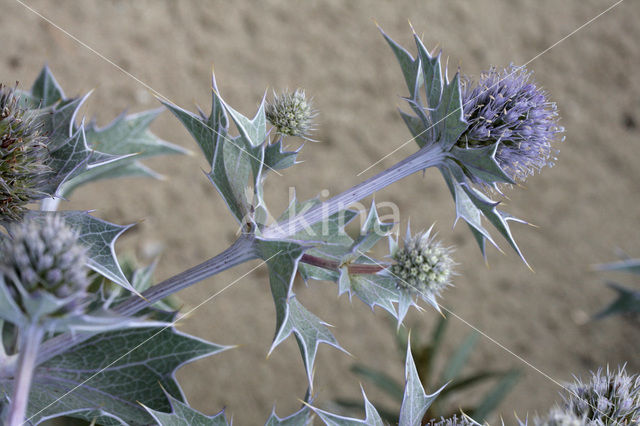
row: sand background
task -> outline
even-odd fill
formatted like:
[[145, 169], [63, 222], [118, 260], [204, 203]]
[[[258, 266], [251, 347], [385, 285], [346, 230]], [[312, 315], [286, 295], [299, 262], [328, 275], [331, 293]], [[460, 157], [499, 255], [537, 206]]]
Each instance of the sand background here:
[[[267, 192], [273, 212], [285, 207], [289, 187], [295, 187], [300, 198], [311, 198], [325, 189], [334, 195], [411, 153], [416, 148], [410, 143], [358, 178], [356, 174], [395, 149], [410, 137], [396, 111], [407, 91], [394, 57], [375, 27], [372, 17], [396, 40], [411, 47], [410, 19], [428, 47], [441, 46], [452, 70], [459, 65], [472, 76], [493, 65], [530, 63], [537, 81], [547, 89], [559, 106], [566, 135], [557, 166], [527, 181], [526, 188], [509, 191], [508, 212], [537, 224], [539, 228], [514, 225], [515, 236], [536, 273], [529, 271], [513, 252], [488, 249], [490, 268], [486, 267], [469, 231], [462, 223], [452, 230], [453, 204], [442, 178], [435, 171], [411, 177], [377, 194], [376, 201], [391, 201], [399, 205], [403, 226], [410, 216], [413, 229], [427, 228], [435, 220], [443, 242], [456, 245], [459, 275], [443, 304], [557, 381], [565, 381], [599, 366], [626, 363], [630, 371], [640, 371], [638, 326], [619, 318], [584, 323], [614, 297], [602, 282], [609, 278], [631, 283], [626, 277], [590, 271], [591, 264], [615, 259], [615, 249], [640, 257], [639, 195], [640, 67], [640, 2], [627, 0], [542, 55], [541, 53], [614, 3], [610, 1], [483, 1], [449, 1], [309, 1], [305, 2], [139, 1], [26, 1], [30, 6], [180, 106], [190, 109], [210, 104], [210, 73], [213, 62], [222, 95], [238, 110], [252, 115], [265, 89], [305, 88], [320, 112], [315, 137], [322, 143], [306, 145], [300, 157], [305, 163], [269, 180]], [[281, 416], [293, 412], [306, 389], [303, 368], [293, 338], [265, 359], [273, 335], [274, 311], [263, 266], [199, 309], [179, 327], [208, 340], [241, 347], [182, 368], [178, 376], [191, 404], [210, 414], [226, 406], [238, 425], [263, 423], [275, 403]], [[234, 238], [235, 224], [215, 190], [201, 171], [207, 166], [189, 135], [169, 113], [162, 114], [152, 128], [160, 137], [193, 150], [196, 155], [159, 159], [146, 162], [169, 179], [111, 181], [80, 189], [62, 209], [97, 209], [96, 215], [117, 223], [142, 222], [119, 241], [119, 252], [134, 252], [145, 263], [159, 246], [164, 248], [156, 279], [164, 279], [223, 250]], [[133, 112], [160, 106], [144, 87], [13, 0], [3, 0], [0, 17], [1, 81], [29, 86], [46, 61], [69, 96], [95, 89], [84, 111], [104, 125], [125, 108]], [[315, 282], [308, 288], [296, 286], [300, 299], [313, 312], [335, 326], [335, 336], [358, 360], [402, 379], [402, 362], [393, 345], [385, 313], [372, 312], [356, 299], [337, 298], [335, 285]], [[471, 367], [501, 368], [519, 366], [527, 373], [498, 411], [510, 425], [514, 414], [544, 412], [558, 397], [559, 386], [484, 338], [472, 358]], [[320, 406], [339, 396], [359, 397], [359, 379], [347, 371], [354, 359], [323, 345], [316, 361], [316, 396]], [[252, 262], [205, 281], [179, 295], [188, 306], [194, 306], [259, 263]], [[431, 309], [422, 314], [412, 313], [409, 319], [425, 335], [437, 318]], [[470, 331], [467, 325], [453, 320], [448, 343], [449, 348]], [[374, 387], [364, 383], [371, 400], [381, 399]]]

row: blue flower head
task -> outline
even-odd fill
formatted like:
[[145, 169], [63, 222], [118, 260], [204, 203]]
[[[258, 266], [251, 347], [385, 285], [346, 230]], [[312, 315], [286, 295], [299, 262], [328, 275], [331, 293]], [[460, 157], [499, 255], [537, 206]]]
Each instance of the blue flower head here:
[[522, 67], [512, 66], [500, 72], [494, 68], [483, 74], [475, 86], [469, 79], [462, 81], [462, 98], [464, 117], [469, 125], [456, 144], [462, 148], [470, 148], [481, 147], [498, 143], [495, 158], [502, 169], [513, 181], [523, 181], [529, 176], [546, 166], [552, 166], [554, 158], [551, 143], [556, 141], [565, 129], [557, 124], [559, 119], [556, 104], [549, 101], [547, 93], [535, 85], [531, 80], [531, 72]]

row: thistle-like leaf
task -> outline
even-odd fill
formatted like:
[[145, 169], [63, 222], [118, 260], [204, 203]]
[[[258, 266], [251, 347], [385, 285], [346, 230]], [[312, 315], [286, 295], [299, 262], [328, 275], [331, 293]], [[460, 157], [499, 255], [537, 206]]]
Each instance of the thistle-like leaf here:
[[123, 273], [115, 255], [115, 244], [118, 237], [133, 225], [124, 226], [113, 224], [91, 216], [88, 212], [78, 211], [65, 211], [57, 213], [50, 212], [30, 211], [27, 216], [39, 220], [44, 220], [44, 216], [52, 214], [57, 214], [61, 215], [69, 226], [76, 230], [79, 234], [79, 241], [88, 248], [88, 255], [89, 259], [88, 266], [108, 279], [120, 285], [130, 291], [136, 292]]
[[313, 419], [313, 414], [309, 404], [310, 398], [308, 393], [303, 407], [293, 414], [284, 418], [278, 417], [275, 411], [275, 407], [274, 407], [270, 416], [266, 421], [265, 426], [307, 426], [311, 424]]
[[329, 344], [337, 348], [342, 349], [323, 321], [307, 310], [295, 297], [291, 288], [304, 247], [298, 243], [290, 241], [275, 241], [256, 239], [256, 248], [261, 258], [267, 263], [269, 270], [271, 292], [274, 300], [276, 311], [276, 330], [270, 353], [291, 334], [295, 335], [302, 355], [310, 387], [312, 387], [312, 378], [313, 366], [318, 347], [321, 342]]
[[228, 426], [229, 424], [225, 415], [224, 410], [217, 414], [212, 416], [207, 416], [190, 407], [189, 405], [173, 397], [167, 393], [167, 397], [171, 406], [171, 412], [167, 413], [152, 409], [141, 403], [143, 407], [151, 416], [158, 426]]
[[266, 127], [265, 104], [266, 92], [254, 118], [250, 119], [235, 110], [222, 100], [221, 99], [222, 104], [227, 112], [231, 117], [239, 131], [242, 138], [246, 140], [250, 146], [256, 147], [261, 145], [265, 142], [267, 134]]
[[33, 109], [39, 109], [39, 116], [45, 132], [50, 138], [49, 149], [52, 160], [50, 165], [54, 172], [47, 192], [60, 197], [67, 196], [80, 185], [102, 179], [129, 176], [143, 176], [158, 177], [157, 174], [137, 162], [138, 158], [168, 154], [185, 153], [184, 149], [158, 138], [147, 129], [160, 112], [155, 110], [129, 115], [121, 115], [104, 128], [98, 128], [93, 122], [85, 128], [83, 124], [77, 122], [78, 111], [88, 96], [75, 99], [66, 98], [61, 88], [46, 65], [34, 83], [30, 92], [21, 92], [21, 102]]
[[[136, 401], [154, 410], [169, 411], [171, 407], [163, 389], [176, 398], [183, 399], [180, 387], [175, 379], [175, 372], [180, 366], [195, 360], [228, 349], [179, 332], [172, 327], [148, 327], [113, 331], [99, 334], [35, 368], [30, 394], [27, 418], [35, 425], [47, 419], [64, 415], [83, 419], [105, 425], [146, 425], [154, 420]], [[12, 394], [12, 381], [0, 381], [0, 388], [7, 396]]]
[[606, 271], [616, 271], [625, 272], [633, 274], [640, 275], [640, 259], [625, 259], [620, 261], [597, 265], [595, 266], [597, 270]]
[[410, 340], [407, 346], [407, 353], [405, 365], [405, 382], [404, 395], [400, 412], [399, 421], [399, 426], [418, 426], [422, 424], [423, 417], [429, 407], [437, 397], [444, 387], [429, 395], [425, 392], [417, 372], [416, 367], [411, 352]]
[[310, 387], [312, 387], [313, 381], [313, 369], [318, 347], [320, 343], [325, 343], [344, 351], [328, 328], [328, 324], [320, 319], [309, 311], [299, 302], [294, 295], [287, 301], [288, 315], [274, 340], [271, 351], [291, 334], [295, 335], [302, 356]]
[[500, 233], [528, 267], [528, 265], [511, 232], [508, 222], [513, 221], [526, 224], [526, 222], [498, 209], [499, 202], [494, 201], [475, 188], [471, 186], [461, 168], [456, 163], [448, 163], [446, 167], [440, 168], [454, 199], [456, 208], [456, 219], [463, 218], [471, 228], [482, 252], [486, 259], [485, 249], [487, 240], [493, 244], [496, 248], [500, 249], [483, 224], [481, 219], [486, 218]]
[[101, 129], [93, 122], [89, 123], [85, 128], [85, 137], [88, 145], [93, 151], [111, 155], [117, 159], [102, 164], [89, 167], [77, 176], [63, 184], [60, 195], [66, 198], [74, 190], [81, 185], [98, 180], [120, 177], [152, 177], [157, 178], [161, 176], [139, 163], [139, 159], [162, 155], [188, 153], [185, 149], [156, 137], [148, 128], [151, 124], [163, 110], [157, 109], [129, 115], [122, 114], [109, 124]]
[[594, 316], [597, 320], [611, 315], [622, 314], [636, 314], [640, 313], [640, 291], [630, 289], [613, 282], [610, 282], [606, 284], [617, 293], [617, 298], [599, 313]]
[[312, 407], [313, 411], [317, 414], [326, 425], [331, 426], [355, 426], [359, 425], [376, 426], [383, 426], [384, 424], [378, 412], [368, 399], [363, 389], [361, 388], [364, 401], [365, 413], [365, 419], [359, 419], [342, 416], [331, 413], [327, 411]]

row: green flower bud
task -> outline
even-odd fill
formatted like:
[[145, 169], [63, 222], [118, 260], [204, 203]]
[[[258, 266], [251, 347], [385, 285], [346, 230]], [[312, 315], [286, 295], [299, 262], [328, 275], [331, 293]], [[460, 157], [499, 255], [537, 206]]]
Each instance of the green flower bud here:
[[433, 300], [445, 287], [449, 286], [454, 264], [450, 254], [453, 250], [444, 247], [430, 235], [431, 229], [426, 232], [418, 234], [412, 237], [408, 234], [404, 242], [404, 246], [391, 255], [396, 262], [390, 270], [392, 274], [396, 276], [398, 287], [414, 294], [418, 294], [426, 299]]
[[268, 103], [265, 111], [267, 120], [275, 127], [277, 132], [283, 135], [290, 136], [297, 136], [305, 139], [309, 139], [310, 134], [313, 129], [312, 124], [312, 119], [316, 116], [316, 112], [313, 110], [311, 102], [307, 100], [304, 91], [297, 89], [293, 94], [289, 93], [283, 93], [279, 97], [274, 94], [274, 98], [272, 103]]
[[28, 316], [39, 315], [59, 316], [69, 313], [78, 313], [80, 302], [87, 297], [87, 288], [90, 283], [87, 272], [87, 249], [78, 242], [78, 234], [66, 225], [61, 216], [49, 215], [42, 222], [31, 219], [12, 224], [9, 228], [12, 238], [0, 239], [0, 273], [3, 277], [4, 282], [19, 308]]

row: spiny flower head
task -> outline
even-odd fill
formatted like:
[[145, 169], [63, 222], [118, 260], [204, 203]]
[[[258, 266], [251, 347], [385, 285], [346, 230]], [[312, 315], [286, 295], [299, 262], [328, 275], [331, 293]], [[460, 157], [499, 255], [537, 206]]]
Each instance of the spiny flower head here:
[[441, 242], [435, 239], [435, 235], [431, 235], [432, 227], [425, 232], [411, 236], [408, 228], [403, 248], [398, 248], [391, 256], [397, 262], [391, 266], [390, 271], [397, 279], [398, 287], [412, 294], [418, 294], [424, 299], [433, 304], [444, 288], [450, 285], [450, 280], [453, 273], [454, 262], [451, 257], [452, 249], [443, 246]]
[[448, 418], [442, 418], [439, 420], [432, 419], [427, 425], [430, 426], [469, 426], [480, 425], [467, 416], [462, 415], [462, 416], [453, 415], [452, 417]]
[[546, 418], [536, 419], [535, 424], [537, 426], [583, 426], [587, 424], [584, 418], [577, 415], [571, 411], [561, 409], [556, 407], [550, 411]]
[[551, 143], [557, 140], [564, 129], [557, 124], [559, 119], [556, 104], [549, 101], [547, 93], [535, 85], [531, 80], [531, 73], [523, 67], [512, 66], [500, 72], [494, 68], [483, 74], [477, 85], [473, 85], [469, 79], [462, 81], [462, 97], [464, 118], [470, 124], [456, 144], [463, 148], [481, 147], [498, 143], [495, 158], [505, 173], [515, 181], [522, 181], [545, 166], [552, 166], [555, 159], [552, 154]]
[[640, 375], [627, 375], [623, 367], [616, 372], [611, 372], [608, 367], [605, 373], [602, 369], [592, 374], [591, 380], [585, 384], [579, 380], [568, 386], [568, 394], [563, 396], [566, 409], [578, 416], [586, 419], [586, 424], [591, 425], [640, 425]]
[[86, 269], [87, 249], [78, 242], [78, 233], [68, 227], [60, 216], [49, 215], [42, 221], [28, 219], [10, 226], [11, 238], [3, 238], [0, 242], [0, 273], [13, 296], [16, 303], [25, 313], [29, 314], [29, 302], [41, 300], [44, 296], [53, 297], [62, 308], [55, 315], [74, 312], [87, 294], [87, 288], [90, 283]]
[[311, 101], [306, 99], [305, 91], [298, 89], [294, 93], [286, 92], [278, 96], [274, 94], [273, 102], [267, 104], [266, 109], [266, 118], [276, 129], [278, 133], [288, 136], [297, 136], [305, 139], [309, 139], [310, 134], [313, 129], [312, 121], [316, 114], [312, 107]]
[[26, 204], [39, 200], [47, 196], [41, 189], [51, 171], [47, 165], [49, 154], [45, 144], [46, 139], [40, 131], [40, 126], [35, 122], [36, 116], [28, 110], [21, 107], [14, 89], [0, 85], [0, 220], [17, 221], [21, 218], [26, 210]]

